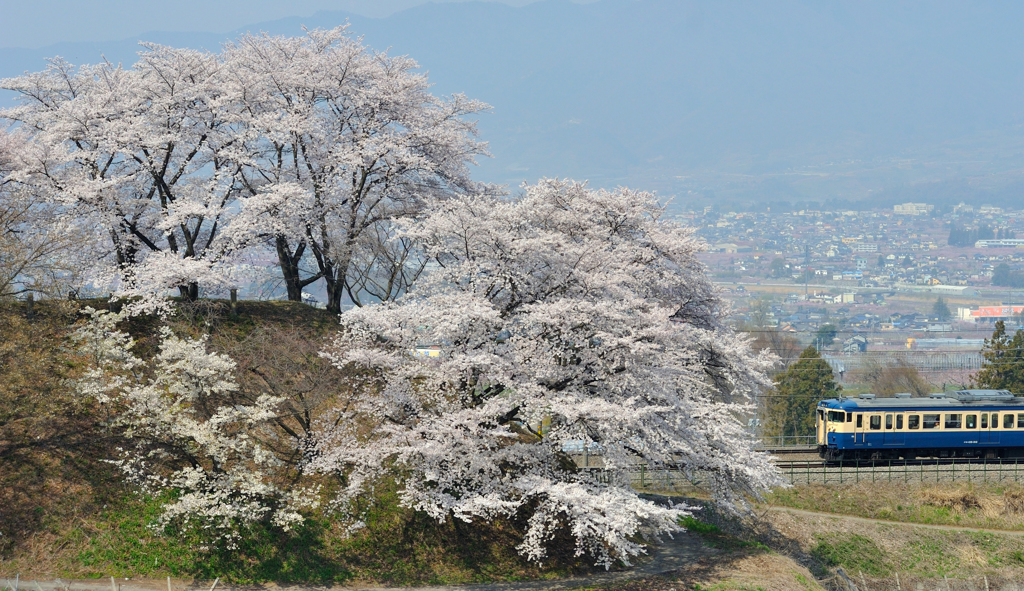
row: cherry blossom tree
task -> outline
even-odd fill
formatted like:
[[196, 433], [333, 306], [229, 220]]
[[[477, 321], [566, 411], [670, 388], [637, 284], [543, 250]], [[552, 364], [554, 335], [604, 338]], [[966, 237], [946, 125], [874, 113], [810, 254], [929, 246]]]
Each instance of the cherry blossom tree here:
[[45, 195], [18, 182], [16, 173], [21, 168], [23, 160], [30, 157], [36, 147], [27, 142], [23, 134], [0, 131], [0, 299], [28, 293], [63, 296], [78, 289], [90, 249], [81, 247], [88, 234], [78, 219], [63, 214], [63, 209], [49, 201]]
[[238, 387], [233, 375], [235, 364], [228, 356], [207, 351], [206, 339], [179, 338], [165, 327], [161, 330], [159, 350], [151, 361], [144, 361], [131, 352], [135, 341], [116, 327], [127, 315], [86, 309], [90, 319], [73, 337], [87, 363], [85, 375], [78, 383], [78, 391], [112, 409], [111, 425], [132, 443], [116, 461], [130, 482], [152, 495], [171, 490], [178, 494], [166, 504], [158, 524], [178, 523], [186, 527], [197, 526], [214, 533], [214, 537], [231, 545], [238, 541], [242, 527], [262, 520], [287, 530], [303, 520], [300, 510], [318, 505], [318, 488], [283, 484], [280, 478], [282, 463], [277, 454], [262, 441], [286, 399], [266, 393], [242, 403], [234, 395]]
[[[427, 203], [453, 195], [481, 191], [482, 187], [470, 180], [466, 166], [478, 155], [485, 154], [485, 145], [476, 140], [475, 124], [465, 118], [489, 107], [458, 94], [443, 100], [429, 94], [426, 76], [414, 72], [418, 66], [412, 59], [373, 52], [347, 35], [345, 26], [330, 30], [308, 31], [304, 37], [245, 36], [224, 49], [224, 66], [231, 94], [237, 99], [238, 125], [244, 129], [244, 143], [237, 148], [246, 198], [242, 204], [246, 223], [237, 225], [243, 240], [254, 236], [250, 228], [259, 228], [258, 237], [270, 241], [277, 254], [289, 299], [300, 300], [302, 288], [321, 278], [325, 282], [328, 309], [338, 312], [345, 294], [358, 305], [365, 299], [388, 300], [405, 291], [423, 267], [411, 243], [391, 240], [393, 220], [420, 214]], [[303, 277], [301, 264], [308, 255], [315, 261], [315, 271]]]
[[[407, 224], [402, 236], [421, 243], [434, 268], [397, 301], [354, 309], [341, 315], [342, 329], [324, 355], [355, 375], [356, 404], [324, 426], [309, 468], [342, 475], [348, 485], [338, 498], [339, 506], [365, 493], [380, 479], [393, 477], [402, 484], [401, 502], [436, 518], [468, 521], [506, 517], [526, 520], [521, 552], [534, 561], [544, 559], [546, 542], [561, 528], [575, 537], [578, 554], [589, 553], [606, 566], [645, 551], [635, 536], [675, 532], [686, 507], [660, 507], [639, 498], [630, 487], [630, 475], [638, 464], [700, 474], [724, 508], [743, 511], [747, 494], [755, 497], [782, 481], [765, 453], [756, 452], [740, 421], [757, 390], [768, 386], [769, 354], [753, 355], [744, 340], [724, 324], [724, 307], [695, 255], [703, 246], [689, 231], [662, 220], [663, 209], [650, 194], [623, 189], [604, 192], [571, 181], [543, 180], [516, 199], [502, 201], [474, 194], [438, 203]], [[581, 444], [599, 449], [605, 470], [600, 474], [577, 468], [565, 451]], [[441, 357], [420, 357], [413, 353], [422, 345], [440, 345]]]
[[19, 182], [46, 191], [73, 215], [89, 221], [108, 239], [123, 283], [148, 292], [177, 287], [184, 298], [197, 299], [200, 281], [215, 281], [224, 249], [217, 243], [237, 195], [236, 178], [239, 167], [228, 156], [237, 134], [229, 116], [232, 106], [224, 93], [218, 56], [199, 51], [145, 44], [138, 61], [130, 70], [108, 63], [77, 68], [58, 58], [44, 71], [0, 81], [0, 87], [19, 93], [20, 105], [0, 112], [0, 116], [17, 123], [39, 148], [34, 161], [26, 161]]

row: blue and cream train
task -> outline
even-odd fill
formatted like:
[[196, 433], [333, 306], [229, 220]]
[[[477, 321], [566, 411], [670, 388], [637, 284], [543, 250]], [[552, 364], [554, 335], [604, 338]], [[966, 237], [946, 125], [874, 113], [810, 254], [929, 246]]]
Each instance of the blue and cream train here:
[[1024, 397], [1018, 397], [1005, 390], [963, 390], [944, 394], [933, 394], [926, 398], [911, 398], [909, 394], [899, 394], [891, 398], [878, 398], [869, 393], [856, 398], [840, 398], [821, 401], [816, 408], [817, 444], [819, 455], [827, 460], [910, 459], [921, 457], [956, 458], [1003, 458], [1024, 457]]

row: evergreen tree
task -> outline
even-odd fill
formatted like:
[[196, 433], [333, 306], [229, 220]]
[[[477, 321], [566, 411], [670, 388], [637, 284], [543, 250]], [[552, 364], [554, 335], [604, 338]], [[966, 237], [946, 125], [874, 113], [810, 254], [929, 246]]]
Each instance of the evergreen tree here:
[[1012, 270], [1007, 263], [1001, 263], [994, 269], [991, 281], [992, 285], [1008, 287], [1024, 287], [1024, 273]]
[[[827, 347], [833, 343], [838, 333], [838, 330], [836, 326], [832, 324], [824, 324], [817, 330], [815, 337], [817, 344], [822, 347]], [[825, 312], [827, 315], [827, 308]]]
[[766, 406], [765, 431], [768, 436], [807, 436], [815, 434], [815, 410], [818, 400], [837, 397], [842, 388], [835, 381], [832, 369], [813, 346], [809, 346], [801, 354], [799, 360], [786, 371], [775, 377], [775, 388]]
[[948, 320], [953, 316], [948, 306], [942, 297], [939, 297], [933, 305], [932, 315], [942, 322]]
[[1018, 395], [1024, 395], [1024, 331], [1018, 329], [1012, 337], [1007, 332], [1003, 321], [998, 321], [991, 339], [987, 339], [982, 350], [984, 360], [982, 368], [975, 376], [975, 386], [980, 388], [993, 389], [1006, 389]]

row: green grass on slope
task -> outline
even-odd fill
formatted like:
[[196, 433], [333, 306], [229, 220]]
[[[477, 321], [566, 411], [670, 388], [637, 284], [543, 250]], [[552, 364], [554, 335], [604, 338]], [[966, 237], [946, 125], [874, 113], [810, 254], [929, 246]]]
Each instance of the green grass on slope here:
[[[174, 577], [219, 578], [236, 583], [281, 582], [337, 583], [355, 580], [395, 584], [449, 584], [559, 577], [585, 569], [586, 562], [573, 557], [571, 539], [554, 540], [555, 553], [543, 567], [527, 563], [514, 549], [521, 539], [519, 528], [508, 522], [466, 524], [455, 522], [438, 523], [419, 513], [398, 507], [398, 497], [393, 489], [381, 492], [364, 514], [365, 528], [347, 537], [342, 524], [321, 513], [311, 515], [302, 526], [291, 532], [257, 525], [244, 533], [236, 548], [217, 547], [195, 532], [170, 528], [159, 533], [151, 527], [160, 513], [159, 499], [127, 497], [70, 528], [55, 529], [50, 543], [34, 550], [51, 551], [50, 575], [65, 577]], [[14, 556], [3, 570], [33, 571], [29, 558]]]

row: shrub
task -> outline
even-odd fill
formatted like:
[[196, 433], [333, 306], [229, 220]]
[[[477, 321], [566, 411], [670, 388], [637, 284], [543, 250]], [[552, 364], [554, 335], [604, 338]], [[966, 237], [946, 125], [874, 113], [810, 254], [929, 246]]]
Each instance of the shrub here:
[[811, 555], [825, 566], [840, 566], [850, 572], [862, 572], [871, 576], [887, 576], [892, 568], [881, 549], [869, 538], [856, 534], [837, 533], [818, 537], [819, 541], [811, 550]]

